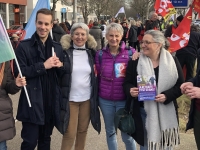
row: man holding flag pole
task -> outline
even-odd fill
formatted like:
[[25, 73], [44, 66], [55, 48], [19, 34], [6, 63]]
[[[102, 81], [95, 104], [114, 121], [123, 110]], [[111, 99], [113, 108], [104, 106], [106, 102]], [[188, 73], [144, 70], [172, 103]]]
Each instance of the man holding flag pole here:
[[[32, 34], [31, 38], [25, 40], [20, 42], [15, 52], [23, 75], [27, 78], [27, 88], [31, 103], [33, 107], [29, 107], [27, 101], [24, 90], [22, 90], [19, 101], [18, 109], [17, 114], [17, 119], [22, 122], [22, 127], [21, 136], [23, 140], [21, 146], [21, 150], [34, 150], [37, 145], [38, 150], [50, 150], [51, 136], [54, 124], [62, 134], [67, 127], [64, 123], [64, 128], [61, 124], [59, 111], [60, 111], [59, 104], [61, 97], [61, 93], [59, 85], [59, 79], [61, 74], [64, 73], [63, 64], [63, 51], [61, 45], [53, 41], [50, 35], [50, 32], [53, 26], [53, 16], [50, 10], [45, 8], [40, 9], [38, 10], [37, 4], [36, 6], [38, 11], [36, 13], [33, 9], [34, 16], [32, 13], [30, 20], [34, 18], [35, 22], [36, 32]], [[38, 2], [49, 3], [49, 0], [38, 0]], [[19, 71], [15, 68], [14, 74], [17, 75]], [[26, 28], [27, 32], [34, 29], [30, 28]], [[66, 114], [64, 111], [64, 115]]]

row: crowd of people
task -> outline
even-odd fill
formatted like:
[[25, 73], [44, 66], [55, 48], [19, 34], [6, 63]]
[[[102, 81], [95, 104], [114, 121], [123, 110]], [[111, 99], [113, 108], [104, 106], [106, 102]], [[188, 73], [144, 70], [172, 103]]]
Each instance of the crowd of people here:
[[[61, 150], [71, 150], [74, 144], [74, 150], [82, 150], [85, 148], [88, 129], [90, 121], [95, 130], [100, 134], [101, 130], [101, 122], [100, 115], [102, 114], [104, 120], [107, 144], [109, 150], [118, 150], [114, 119], [115, 113], [122, 108], [128, 106], [133, 108], [132, 116], [135, 121], [135, 132], [131, 135], [121, 131], [121, 137], [127, 150], [136, 150], [136, 141], [140, 146], [140, 150], [171, 150], [181, 142], [179, 135], [178, 106], [176, 99], [184, 94], [191, 98], [191, 107], [189, 115], [189, 119], [186, 130], [193, 128], [197, 147], [200, 150], [200, 84], [199, 77], [200, 71], [198, 67], [195, 78], [192, 74], [196, 58], [198, 58], [198, 50], [200, 47], [200, 34], [195, 26], [191, 26], [191, 31], [189, 43], [186, 47], [178, 50], [176, 56], [171, 55], [167, 50], [169, 43], [167, 40], [183, 19], [183, 16], [177, 17], [175, 24], [169, 25], [165, 33], [161, 32], [162, 28], [157, 14], [154, 12], [149, 13], [149, 19], [144, 24], [140, 21], [130, 20], [131, 21], [114, 19], [108, 24], [103, 20], [97, 22], [90, 20], [89, 24], [81, 23], [74, 23], [71, 26], [68, 21], [61, 23], [57, 20], [53, 20], [53, 16], [50, 10], [44, 8], [37, 11], [35, 24], [36, 26], [36, 31], [30, 39], [25, 40], [15, 43], [17, 35], [12, 35], [13, 47], [20, 66], [23, 77], [19, 77], [19, 71], [14, 63], [13, 75], [8, 61], [0, 64], [0, 125], [0, 150], [7, 150], [6, 141], [12, 139], [15, 135], [15, 131], [14, 120], [12, 114], [12, 102], [7, 93], [14, 94], [21, 89], [16, 119], [22, 122], [21, 139], [22, 137], [21, 150], [33, 150], [37, 147], [38, 150], [50, 150], [51, 137], [54, 126], [63, 135], [62, 139]], [[139, 101], [138, 96], [140, 92], [137, 83], [137, 75], [154, 75], [156, 84], [156, 95], [153, 101]], [[23, 86], [26, 86], [32, 107], [29, 106]], [[182, 70], [185, 64], [187, 71], [185, 80]], [[49, 35], [52, 29], [53, 36]]]

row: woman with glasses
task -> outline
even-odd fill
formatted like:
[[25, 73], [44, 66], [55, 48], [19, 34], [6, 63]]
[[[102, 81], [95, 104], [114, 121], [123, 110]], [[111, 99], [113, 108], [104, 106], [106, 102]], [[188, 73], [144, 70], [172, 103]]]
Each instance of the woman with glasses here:
[[[117, 144], [116, 133], [114, 123], [114, 118], [115, 112], [121, 108], [125, 107], [126, 98], [122, 85], [124, 81], [127, 64], [129, 60], [129, 52], [134, 53], [135, 51], [132, 47], [128, 51], [124, 42], [120, 42], [122, 38], [123, 34], [123, 29], [121, 25], [116, 23], [110, 23], [106, 28], [106, 38], [108, 42], [107, 46], [101, 50], [96, 53], [95, 62], [99, 79], [99, 105], [103, 115], [105, 125], [107, 142], [108, 148], [110, 150], [117, 150]], [[121, 132], [122, 139], [125, 144], [127, 150], [136, 150], [136, 146], [133, 138], [125, 133]]]
[[[133, 116], [139, 120], [135, 120], [136, 128], [143, 126], [144, 135], [143, 140], [145, 145], [140, 147], [140, 150], [151, 150], [160, 149], [164, 150], [168, 149], [172, 149], [174, 146], [179, 144], [179, 132], [178, 121], [177, 108], [178, 108], [176, 100], [181, 94], [180, 86], [184, 81], [181, 67], [176, 57], [173, 58], [171, 54], [165, 49], [166, 40], [164, 36], [160, 31], [156, 30], [148, 30], [145, 34], [141, 43], [142, 52], [138, 60], [133, 61], [129, 61], [126, 73], [125, 81], [123, 85], [125, 91], [128, 98], [128, 104], [134, 99], [134, 106], [133, 110], [135, 110]], [[155, 92], [150, 100], [148, 92], [142, 95], [142, 89], [140, 85], [138, 88], [137, 80], [138, 74], [142, 77], [153, 76], [155, 77], [156, 86], [154, 86]], [[147, 81], [147, 85], [152, 85], [151, 81]], [[140, 130], [136, 130], [136, 135], [139, 134]], [[146, 91], [148, 91], [148, 86], [146, 86]], [[141, 117], [142, 119], [143, 122], [141, 122]], [[143, 95], [143, 99], [141, 98]]]

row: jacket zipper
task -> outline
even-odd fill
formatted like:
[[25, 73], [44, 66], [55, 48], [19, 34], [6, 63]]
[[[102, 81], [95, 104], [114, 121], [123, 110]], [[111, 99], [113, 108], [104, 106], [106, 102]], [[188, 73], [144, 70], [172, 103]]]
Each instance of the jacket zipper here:
[[114, 84], [115, 74], [115, 65], [116, 59], [120, 52], [115, 56], [113, 56], [110, 52], [110, 54], [112, 57], [114, 61], [113, 62], [112, 76], [113, 77], [111, 82], [112, 82], [111, 96], [111, 100], [113, 97]]

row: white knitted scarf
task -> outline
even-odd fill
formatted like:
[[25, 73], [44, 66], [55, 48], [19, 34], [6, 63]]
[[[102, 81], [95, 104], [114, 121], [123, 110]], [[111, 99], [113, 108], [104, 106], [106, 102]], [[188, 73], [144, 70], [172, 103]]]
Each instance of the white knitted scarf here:
[[[166, 105], [153, 101], [144, 101], [144, 108], [147, 114], [145, 125], [146, 127], [147, 133], [148, 149], [151, 150], [160, 150], [166, 149], [167, 145], [168, 146], [172, 148], [179, 143], [179, 129], [175, 109], [173, 101]], [[159, 68], [157, 90], [157, 94], [161, 94], [160, 93], [169, 89], [173, 87], [177, 81], [178, 77], [178, 74], [176, 65], [174, 60], [170, 53], [164, 49], [161, 49], [159, 63]], [[146, 57], [145, 55], [141, 54], [139, 58], [137, 69], [138, 74], [141, 75], [155, 75], [153, 66], [151, 61], [150, 58]]]

